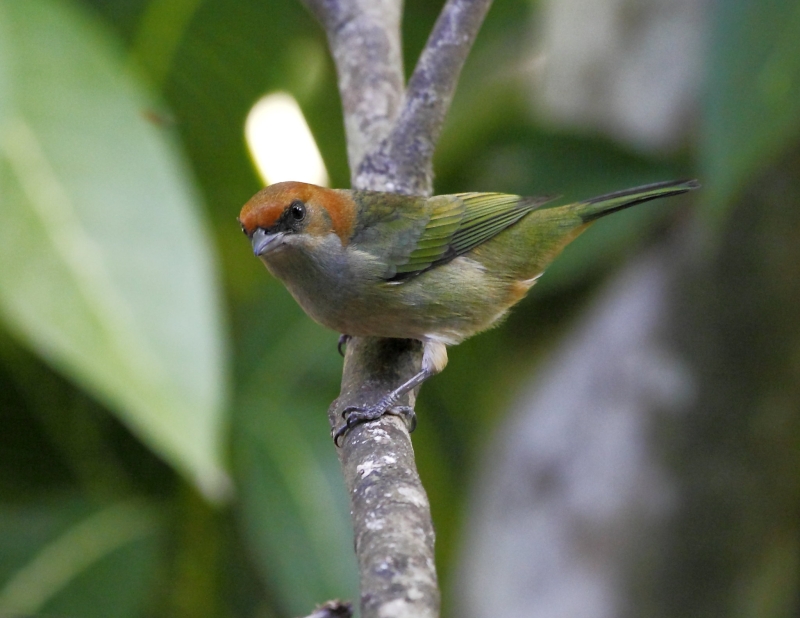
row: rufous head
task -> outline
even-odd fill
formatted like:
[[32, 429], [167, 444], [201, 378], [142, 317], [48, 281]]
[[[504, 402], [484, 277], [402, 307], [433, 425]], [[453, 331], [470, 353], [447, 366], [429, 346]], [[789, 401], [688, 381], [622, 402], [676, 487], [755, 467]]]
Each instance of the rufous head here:
[[238, 219], [244, 232], [251, 240], [255, 255], [261, 256], [282, 245], [287, 236], [302, 234], [319, 237], [335, 233], [345, 246], [352, 233], [355, 217], [355, 205], [346, 191], [333, 190], [306, 183], [287, 181], [268, 186], [257, 193], [244, 205]]

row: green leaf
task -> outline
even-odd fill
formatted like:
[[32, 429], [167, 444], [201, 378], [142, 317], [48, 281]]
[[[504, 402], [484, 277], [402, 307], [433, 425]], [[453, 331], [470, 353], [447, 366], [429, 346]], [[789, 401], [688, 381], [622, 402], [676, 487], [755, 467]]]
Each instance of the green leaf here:
[[349, 514], [349, 501], [331, 440], [325, 411], [336, 392], [341, 363], [335, 349], [335, 335], [321, 347], [322, 329], [303, 315], [297, 323], [283, 331], [283, 337], [272, 345], [250, 375], [237, 410], [234, 437], [234, 467], [241, 504], [243, 524], [255, 562], [276, 593], [287, 613], [297, 616], [325, 598], [355, 598], [357, 594], [357, 575]]
[[744, 187], [753, 177], [800, 137], [800, 4], [795, 0], [730, 0], [714, 4], [714, 31], [712, 35], [701, 147], [701, 162], [703, 166], [704, 198], [709, 207], [716, 210], [731, 202], [737, 191]]
[[107, 618], [123, 618], [141, 615], [149, 593], [157, 582], [155, 575], [160, 553], [158, 540], [161, 524], [154, 508], [146, 503], [132, 500], [115, 503], [99, 509], [92, 509], [76, 501], [64, 500], [59, 502], [22, 507], [3, 507], [0, 511], [0, 614], [39, 614]]
[[19, 339], [110, 407], [149, 446], [193, 480], [209, 496], [221, 496], [227, 484], [220, 459], [225, 382], [225, 360], [213, 247], [199, 214], [199, 202], [190, 177], [165, 129], [148, 119], [155, 106], [125, 67], [124, 57], [97, 24], [67, 4], [53, 0], [0, 0], [0, 316]]

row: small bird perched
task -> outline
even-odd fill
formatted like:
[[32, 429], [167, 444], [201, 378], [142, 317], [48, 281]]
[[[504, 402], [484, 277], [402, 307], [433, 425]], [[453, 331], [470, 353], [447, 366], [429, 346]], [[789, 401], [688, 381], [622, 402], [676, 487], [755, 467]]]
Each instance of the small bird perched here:
[[298, 182], [284, 182], [266, 187], [251, 198], [242, 209], [238, 220], [254, 251], [274, 276], [281, 280], [311, 319], [346, 336], [370, 336], [421, 340], [424, 346], [421, 371], [372, 406], [346, 408], [344, 412], [345, 424], [334, 433], [336, 445], [349, 428], [387, 413], [400, 414], [413, 421], [413, 410], [396, 404], [401, 396], [444, 369], [448, 361], [446, 348], [496, 324], [516, 302], [520, 301], [550, 263], [566, 245], [598, 218], [649, 200], [681, 194], [700, 186], [693, 180], [648, 185], [558, 207], [541, 208], [551, 197], [524, 197], [499, 193], [467, 193], [421, 197], [367, 191], [330, 189]]

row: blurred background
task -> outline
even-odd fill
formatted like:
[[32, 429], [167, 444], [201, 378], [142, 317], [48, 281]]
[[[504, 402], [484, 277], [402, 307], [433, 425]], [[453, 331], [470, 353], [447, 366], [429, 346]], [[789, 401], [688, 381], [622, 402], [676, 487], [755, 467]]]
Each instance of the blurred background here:
[[[658, 180], [697, 176], [704, 189], [682, 198], [648, 204], [602, 220], [568, 248], [502, 326], [452, 349], [448, 370], [425, 385], [417, 404], [416, 459], [432, 504], [445, 617], [797, 616], [800, 608], [800, 4], [792, 0], [495, 0], [463, 74], [436, 158], [436, 192], [485, 190], [582, 198]], [[336, 78], [323, 33], [298, 0], [0, 0], [0, 614], [93, 617], [288, 617], [308, 614], [316, 602], [358, 596], [347, 501], [325, 415], [342, 375], [336, 335], [312, 323], [254, 257], [235, 220], [241, 205], [267, 181], [308, 178], [347, 188], [349, 176]], [[406, 69], [409, 73], [443, 3], [407, 0], [403, 27]]]

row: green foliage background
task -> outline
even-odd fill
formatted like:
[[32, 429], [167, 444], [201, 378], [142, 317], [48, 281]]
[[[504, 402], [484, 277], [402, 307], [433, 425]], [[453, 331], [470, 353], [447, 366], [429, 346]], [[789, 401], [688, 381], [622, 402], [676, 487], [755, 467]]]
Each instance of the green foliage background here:
[[[239, 208], [260, 186], [242, 139], [245, 115], [259, 96], [276, 89], [290, 92], [300, 101], [336, 186], [348, 186], [343, 127], [333, 67], [319, 26], [296, 0], [0, 0], [0, 612], [108, 618], [143, 616], [286, 616], [306, 614], [314, 604], [333, 597], [358, 598], [348, 507], [324, 412], [337, 393], [342, 361], [335, 351], [337, 335], [313, 324], [253, 257], [235, 220]], [[654, 161], [598, 137], [556, 132], [533, 119], [516, 66], [529, 48], [531, 1], [497, 0], [468, 63], [436, 158], [437, 192], [487, 190], [582, 197], [651, 181], [699, 175], [707, 189], [700, 197], [700, 214], [716, 222], [762, 169], [798, 143], [800, 120], [800, 8], [789, 0], [716, 2], [707, 39], [710, 58], [695, 138], [676, 156]], [[419, 467], [431, 499], [443, 582], [451, 575], [462, 510], [481, 446], [519, 384], [569, 322], [602, 275], [628, 256], [676, 211], [649, 205], [603, 221], [573, 245], [504, 325], [453, 350], [447, 371], [425, 386], [418, 407], [420, 425], [414, 437]], [[410, 71], [442, 3], [410, 0], [405, 16], [406, 64]]]

